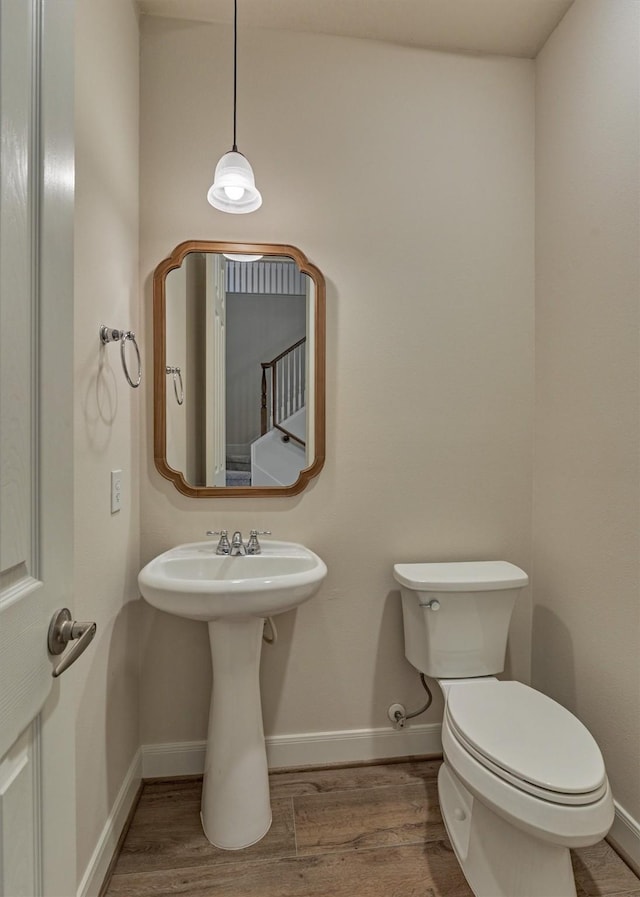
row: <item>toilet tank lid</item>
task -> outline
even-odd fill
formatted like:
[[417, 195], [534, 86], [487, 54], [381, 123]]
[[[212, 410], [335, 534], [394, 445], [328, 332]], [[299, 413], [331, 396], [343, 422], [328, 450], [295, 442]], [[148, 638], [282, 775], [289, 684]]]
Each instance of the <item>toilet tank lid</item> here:
[[492, 591], [504, 589], [522, 588], [528, 584], [528, 575], [515, 565], [504, 561], [475, 561], [471, 562], [423, 563], [394, 564], [394, 578], [407, 588], [422, 591]]

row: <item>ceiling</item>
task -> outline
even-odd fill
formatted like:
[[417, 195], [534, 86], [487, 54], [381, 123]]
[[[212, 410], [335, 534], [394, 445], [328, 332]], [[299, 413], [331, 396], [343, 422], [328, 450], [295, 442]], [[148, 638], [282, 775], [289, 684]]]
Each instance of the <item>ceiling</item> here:
[[[574, 0], [239, 0], [238, 19], [240, 25], [371, 39], [424, 48], [534, 58]], [[137, 0], [140, 12], [151, 15], [231, 24], [233, 20], [233, 0]]]

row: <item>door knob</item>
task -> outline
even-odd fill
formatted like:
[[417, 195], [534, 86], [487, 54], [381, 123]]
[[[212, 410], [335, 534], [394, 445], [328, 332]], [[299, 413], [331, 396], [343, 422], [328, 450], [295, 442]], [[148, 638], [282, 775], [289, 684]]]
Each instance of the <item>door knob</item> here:
[[56, 678], [75, 662], [88, 646], [95, 636], [97, 627], [95, 622], [79, 622], [73, 621], [70, 611], [66, 608], [62, 608], [55, 613], [51, 621], [48, 632], [47, 645], [49, 653], [53, 655], [59, 655], [63, 652], [70, 641], [75, 641], [74, 645], [70, 648], [52, 672], [52, 676]]

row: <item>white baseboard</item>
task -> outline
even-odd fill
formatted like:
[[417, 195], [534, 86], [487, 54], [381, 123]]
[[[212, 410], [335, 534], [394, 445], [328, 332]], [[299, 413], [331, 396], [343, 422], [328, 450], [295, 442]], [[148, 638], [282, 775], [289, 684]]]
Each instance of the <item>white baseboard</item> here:
[[640, 823], [622, 808], [620, 804], [614, 801], [615, 807], [615, 816], [613, 825], [607, 838], [619, 851], [640, 876]]
[[411, 756], [437, 755], [442, 753], [441, 724], [421, 724], [398, 730], [391, 728], [353, 730], [274, 736], [266, 738], [268, 764], [270, 769], [315, 765], [325, 765], [397, 758]]
[[167, 743], [142, 745], [142, 779], [155, 778], [169, 778], [173, 776], [196, 775], [202, 775], [204, 771], [206, 741]]
[[139, 749], [135, 755], [99, 837], [97, 844], [90, 859], [77, 891], [77, 897], [97, 897], [100, 891], [124, 827], [138, 792], [142, 776], [142, 755]]
[[[438, 755], [442, 752], [440, 724], [423, 724], [396, 730], [391, 728], [352, 730], [272, 736], [265, 737], [269, 769], [370, 761], [412, 756]], [[202, 774], [204, 770], [205, 741], [166, 744], [142, 745], [142, 778], [165, 777]]]

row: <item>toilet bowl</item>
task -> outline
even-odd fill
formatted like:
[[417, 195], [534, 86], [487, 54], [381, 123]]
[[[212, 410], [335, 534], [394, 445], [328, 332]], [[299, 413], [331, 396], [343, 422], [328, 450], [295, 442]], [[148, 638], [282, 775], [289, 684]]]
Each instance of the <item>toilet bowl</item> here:
[[518, 592], [529, 580], [522, 570], [504, 561], [442, 564], [403, 564], [394, 566], [394, 576], [401, 586], [406, 656], [417, 669], [438, 681], [445, 699], [442, 739], [444, 762], [437, 777], [441, 811], [456, 857], [476, 897], [576, 897], [569, 848], [594, 844], [606, 834], [613, 821], [613, 802], [600, 749], [584, 725], [560, 704], [520, 682], [500, 681], [493, 675], [503, 670], [509, 622]]

